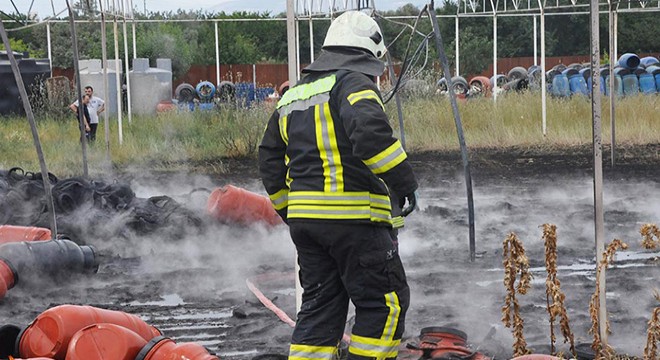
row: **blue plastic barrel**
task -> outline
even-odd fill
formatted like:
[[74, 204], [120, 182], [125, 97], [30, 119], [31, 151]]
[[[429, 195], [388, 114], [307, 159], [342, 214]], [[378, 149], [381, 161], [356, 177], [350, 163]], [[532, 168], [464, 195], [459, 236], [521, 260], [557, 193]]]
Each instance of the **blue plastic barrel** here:
[[572, 75], [568, 78], [569, 82], [569, 86], [571, 94], [582, 95], [589, 95], [589, 90], [587, 86], [587, 82], [585, 80], [583, 76], [577, 73]]
[[639, 75], [639, 85], [640, 91], [644, 94], [653, 94], [657, 93], [656, 84], [655, 79], [653, 75], [649, 73], [644, 73]]
[[[614, 81], [616, 82], [614, 84], [615, 88], [615, 92], [617, 96], [624, 96], [623, 83], [621, 76], [615, 75]], [[605, 79], [605, 95], [609, 95], [609, 86], [610, 76], [608, 75]]]
[[656, 58], [652, 56], [648, 56], [640, 59], [640, 63], [646, 67], [653, 65], [656, 65], [660, 63], [660, 61]]
[[639, 84], [639, 80], [636, 74], [628, 74], [628, 75], [624, 75], [622, 78], [623, 82], [623, 89], [624, 95], [629, 96], [635, 95], [639, 93], [640, 89]]
[[563, 74], [557, 74], [552, 80], [552, 84], [550, 89], [553, 96], [562, 97], [569, 97], [571, 93], [570, 87], [569, 80], [567, 76]]
[[209, 111], [214, 109], [215, 105], [214, 103], [210, 102], [207, 102], [203, 103], [199, 103], [198, 105], [198, 109], [201, 111]]
[[630, 53], [625, 53], [620, 57], [618, 62], [619, 66], [620, 66], [627, 69], [633, 69], [637, 68], [640, 64], [640, 59], [636, 54]]

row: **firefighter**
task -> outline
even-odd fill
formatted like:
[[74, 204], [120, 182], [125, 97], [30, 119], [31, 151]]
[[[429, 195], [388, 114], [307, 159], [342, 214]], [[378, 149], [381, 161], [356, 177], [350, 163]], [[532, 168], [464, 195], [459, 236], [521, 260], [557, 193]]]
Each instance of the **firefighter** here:
[[348, 354], [348, 359], [387, 359], [396, 357], [404, 329], [405, 316], [409, 303], [409, 289], [398, 251], [393, 223], [406, 202], [406, 209], [413, 209], [416, 203], [415, 192], [418, 185], [401, 143], [393, 135], [375, 79], [384, 72], [384, 63], [379, 59], [386, 51], [381, 30], [372, 18], [358, 10], [342, 14], [330, 24], [319, 58], [303, 70], [306, 76], [284, 94], [268, 122], [259, 150], [260, 175], [274, 207], [290, 228], [290, 234], [298, 252], [299, 276], [303, 289], [302, 302], [290, 345], [289, 360], [331, 360], [335, 355], [345, 327], [350, 299], [355, 307], [355, 318]]

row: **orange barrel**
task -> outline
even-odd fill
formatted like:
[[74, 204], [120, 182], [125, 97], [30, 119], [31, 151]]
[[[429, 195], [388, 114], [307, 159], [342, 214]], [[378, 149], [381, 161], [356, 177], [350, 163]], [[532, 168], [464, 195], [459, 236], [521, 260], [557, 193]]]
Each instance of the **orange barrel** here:
[[0, 244], [11, 242], [30, 241], [51, 240], [51, 232], [49, 229], [36, 227], [30, 227], [7, 225], [0, 225]]
[[154, 327], [147, 324], [137, 316], [121, 312], [96, 308], [89, 306], [62, 305], [47, 310], [40, 314], [18, 337], [16, 341], [16, 354], [23, 357], [51, 357], [57, 360], [63, 360], [69, 343], [76, 332], [88, 326], [99, 323], [108, 323], [122, 326], [135, 332], [146, 341], [161, 335], [160, 331]]
[[11, 266], [4, 261], [0, 259], [0, 299], [4, 298], [8, 290], [12, 288], [15, 284], [15, 273]]
[[167, 112], [174, 111], [178, 108], [177, 107], [172, 101], [162, 101], [157, 104], [156, 109], [157, 113], [163, 113]]
[[491, 86], [490, 81], [487, 77], [481, 76], [476, 76], [470, 80], [470, 95], [479, 95], [487, 97], [491, 95]]
[[467, 334], [457, 329], [446, 327], [427, 327], [420, 330], [420, 338], [419, 349], [423, 350], [425, 356], [432, 359], [462, 357], [469, 357], [474, 360], [488, 360], [489, 358], [478, 352], [473, 351], [467, 347]]
[[228, 185], [223, 187], [215, 189], [210, 196], [207, 205], [208, 212], [216, 219], [223, 222], [230, 222], [247, 225], [259, 222], [265, 223], [274, 226], [282, 223], [283, 221], [275, 211], [269, 198], [231, 185]]
[[67, 348], [66, 356], [65, 360], [134, 360], [136, 356], [147, 343], [147, 341], [133, 331], [119, 325], [103, 323], [88, 326], [77, 332], [72, 338]]
[[145, 347], [144, 346], [135, 358], [135, 360], [166, 360], [175, 359], [198, 360], [219, 360], [219, 358], [209, 353], [208, 350], [201, 345], [196, 343], [185, 343], [177, 344], [169, 338], [163, 337], [153, 338]]

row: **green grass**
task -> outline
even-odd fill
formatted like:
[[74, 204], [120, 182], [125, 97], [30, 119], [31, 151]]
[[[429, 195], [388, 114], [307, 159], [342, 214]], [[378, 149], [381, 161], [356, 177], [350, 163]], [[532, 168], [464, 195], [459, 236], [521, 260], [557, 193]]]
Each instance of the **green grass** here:
[[[123, 117], [123, 144], [119, 145], [117, 120], [113, 117], [110, 122], [110, 155], [112, 166], [119, 170], [131, 168], [154, 170], [165, 170], [199, 168], [207, 172], [218, 172], [219, 159], [226, 157], [253, 156], [272, 108], [262, 107], [251, 109], [222, 109], [216, 112], [174, 113], [155, 116], [134, 116], [131, 124]], [[566, 100], [548, 99], [547, 136], [542, 135], [540, 96], [538, 93], [501, 95], [496, 103], [487, 98], [458, 102], [468, 148], [535, 148], [555, 152], [567, 147], [590, 144], [592, 135], [591, 104], [588, 98], [578, 97]], [[414, 97], [403, 99], [406, 136], [409, 152], [436, 150], [442, 151], [459, 149], [450, 103], [445, 97]], [[57, 120], [44, 116], [37, 116], [38, 129], [49, 170], [61, 177], [82, 174], [82, 153], [78, 137], [77, 123], [73, 116]], [[660, 138], [660, 96], [639, 96], [617, 100], [617, 143], [624, 145], [657, 143]], [[32, 171], [39, 171], [38, 162], [27, 120], [22, 117], [0, 118], [0, 167], [5, 169], [16, 166]], [[107, 167], [104, 128], [102, 123], [98, 130], [96, 143], [89, 150], [88, 158], [90, 173], [103, 173]], [[610, 133], [609, 106], [607, 99], [603, 99], [603, 144], [609, 143]], [[399, 134], [396, 110], [393, 101], [385, 106], [397, 135]]]
[[[538, 147], [556, 150], [568, 146], [578, 146], [592, 143], [591, 101], [586, 97], [576, 97], [564, 100], [548, 98], [547, 106], [547, 135], [543, 136], [540, 93], [525, 93], [500, 96], [496, 104], [490, 97], [459, 102], [459, 109], [468, 147], [475, 148]], [[403, 102], [407, 144], [410, 151], [457, 149], [458, 144], [453, 115], [449, 101], [443, 99], [408, 99]], [[618, 144], [640, 144], [657, 143], [660, 138], [660, 96], [639, 96], [630, 98], [618, 99], [616, 103], [616, 138]], [[609, 101], [605, 98], [602, 105], [602, 135], [604, 144], [609, 143], [610, 135]], [[388, 103], [388, 112], [392, 119], [396, 120], [396, 109]]]

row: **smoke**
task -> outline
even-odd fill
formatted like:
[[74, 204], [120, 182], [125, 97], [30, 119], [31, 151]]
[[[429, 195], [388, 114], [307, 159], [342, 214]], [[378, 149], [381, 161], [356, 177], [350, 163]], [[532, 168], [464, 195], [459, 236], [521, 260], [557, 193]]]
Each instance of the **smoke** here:
[[[594, 265], [593, 185], [589, 177], [576, 176], [509, 178], [486, 181], [475, 179], [476, 262], [469, 263], [468, 219], [463, 178], [458, 176], [422, 182], [419, 192], [420, 210], [412, 214], [399, 234], [399, 246], [411, 290], [411, 305], [407, 315], [405, 339], [413, 338], [426, 326], [453, 326], [465, 331], [474, 347], [500, 357], [510, 356], [512, 341], [511, 331], [500, 322], [504, 295], [501, 243], [508, 232], [516, 231], [525, 246], [534, 277], [530, 293], [518, 296], [529, 346], [541, 353], [550, 342], [548, 316], [546, 308], [544, 254], [541, 224], [554, 223], [558, 228], [558, 273], [576, 342], [591, 342], [588, 302], [595, 286]], [[175, 334], [193, 336], [240, 352], [242, 344], [233, 342], [235, 337], [266, 336], [279, 329], [275, 341], [286, 343], [289, 329], [271, 314], [262, 316], [269, 324], [247, 325], [234, 318], [238, 334], [212, 327], [226, 323], [231, 310], [255, 299], [246, 290], [245, 279], [261, 273], [292, 273], [294, 266], [294, 249], [286, 226], [270, 228], [260, 225], [245, 227], [219, 223], [202, 216], [205, 225], [202, 232], [195, 226], [178, 228], [174, 238], [160, 234], [145, 236], [126, 232], [124, 238], [88, 238], [88, 242], [98, 248], [103, 260], [99, 273], [93, 276], [73, 275], [59, 288], [47, 283], [12, 289], [0, 307], [0, 320], [26, 323], [52, 303], [72, 302], [116, 308], [139, 314], [159, 326], [171, 329], [177, 316], [188, 319]], [[651, 293], [659, 275], [656, 252], [643, 251], [640, 247], [639, 227], [643, 223], [660, 221], [657, 182], [626, 179], [611, 179], [605, 182], [605, 241], [620, 237], [630, 245], [630, 250], [621, 252], [607, 273], [607, 300], [612, 332], [610, 342], [619, 351], [638, 356], [642, 353], [646, 335], [646, 322], [656, 304]], [[204, 214], [209, 193], [203, 190], [230, 183], [264, 195], [258, 180], [236, 176], [218, 179], [188, 174], [133, 175], [129, 183], [139, 198], [164, 195], [171, 197], [196, 214]], [[293, 283], [287, 280], [268, 285], [263, 291], [293, 318]], [[96, 226], [114, 229], [125, 227], [126, 218], [116, 217], [106, 223], [97, 221]], [[84, 224], [97, 216], [89, 207], [77, 211], [75, 218]], [[250, 312], [263, 307], [255, 305], [247, 310], [247, 324], [251, 324]], [[556, 326], [559, 349], [567, 350]]]
[[[421, 328], [428, 326], [454, 326], [468, 333], [470, 342], [500, 356], [509, 356], [513, 342], [510, 329], [505, 328], [501, 320], [501, 308], [504, 303], [502, 256], [502, 241], [509, 232], [517, 232], [524, 245], [535, 277], [529, 295], [517, 295], [525, 323], [525, 333], [529, 347], [541, 350], [550, 343], [548, 314], [546, 308], [544, 251], [541, 224], [554, 223], [558, 228], [558, 248], [559, 278], [567, 298], [566, 305], [577, 342], [591, 342], [588, 302], [595, 286], [595, 252], [593, 212], [593, 184], [591, 179], [575, 175], [559, 179], [543, 178], [500, 180], [495, 183], [475, 183], [474, 192], [477, 260], [469, 263], [469, 240], [467, 208], [463, 178], [456, 177], [434, 184], [421, 184], [419, 192], [421, 209], [407, 219], [405, 228], [399, 233], [400, 252], [407, 272], [412, 294], [411, 307], [408, 314], [406, 336], [415, 336]], [[640, 356], [646, 340], [646, 325], [655, 302], [652, 295], [653, 279], [659, 271], [653, 260], [659, 253], [645, 253], [640, 246], [639, 226], [645, 222], [658, 221], [660, 214], [657, 204], [658, 183], [615, 179], [606, 182], [604, 191], [605, 227], [605, 242], [619, 237], [630, 244], [628, 259], [608, 269], [607, 297], [612, 331], [610, 342], [618, 351]], [[561, 349], [565, 348], [557, 326], [555, 332]]]

